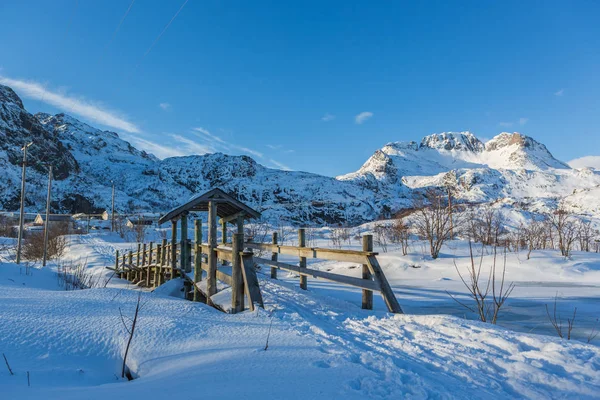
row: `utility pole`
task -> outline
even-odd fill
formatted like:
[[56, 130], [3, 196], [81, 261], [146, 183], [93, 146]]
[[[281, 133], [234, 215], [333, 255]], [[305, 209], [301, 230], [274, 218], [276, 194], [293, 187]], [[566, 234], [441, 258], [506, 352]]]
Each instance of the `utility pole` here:
[[51, 194], [52, 178], [52, 166], [49, 166], [48, 185], [46, 212], [44, 231], [44, 242], [43, 257], [43, 261], [42, 266], [46, 266], [47, 256], [48, 239], [49, 235], [50, 209]]
[[115, 186], [113, 181], [111, 181], [112, 185], [112, 205], [111, 224], [111, 232], [114, 232], [115, 226]]
[[25, 145], [24, 145], [22, 149], [24, 153], [23, 159], [22, 172], [21, 198], [20, 203], [20, 213], [19, 224], [18, 239], [17, 248], [16, 263], [20, 264], [22, 244], [23, 233], [24, 225], [24, 213], [25, 191], [26, 170], [27, 154], [27, 149], [34, 143], [31, 142]]

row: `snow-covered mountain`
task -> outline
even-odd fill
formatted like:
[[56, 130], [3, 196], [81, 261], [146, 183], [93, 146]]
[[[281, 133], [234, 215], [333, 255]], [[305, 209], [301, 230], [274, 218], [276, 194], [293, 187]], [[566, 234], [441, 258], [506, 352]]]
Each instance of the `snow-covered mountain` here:
[[164, 211], [210, 188], [220, 187], [260, 211], [271, 221], [281, 220], [299, 224], [358, 223], [389, 216], [402, 208], [410, 207], [412, 198], [425, 188], [433, 186], [445, 187], [452, 186], [458, 200], [479, 203], [501, 201], [528, 210], [540, 209], [562, 201], [579, 211], [593, 215], [600, 211], [600, 200], [592, 200], [600, 187], [600, 173], [588, 168], [574, 169], [553, 157], [543, 144], [519, 133], [502, 133], [484, 144], [470, 132], [436, 134], [427, 136], [419, 142], [401, 142], [389, 143], [379, 150], [356, 172], [334, 178], [303, 172], [283, 171], [264, 167], [248, 156], [231, 156], [220, 153], [170, 158], [159, 160], [153, 155], [137, 149], [113, 132], [100, 130], [67, 115], [29, 114], [14, 90], [0, 84], [0, 164], [4, 172], [0, 177], [0, 207], [6, 210], [16, 210], [19, 206], [20, 167], [23, 144], [32, 141], [29, 154], [27, 177], [27, 209], [34, 212], [44, 209], [48, 165], [53, 164], [55, 179], [52, 209], [64, 212], [89, 212], [107, 209], [110, 205], [112, 182], [116, 188], [116, 204], [119, 211]]

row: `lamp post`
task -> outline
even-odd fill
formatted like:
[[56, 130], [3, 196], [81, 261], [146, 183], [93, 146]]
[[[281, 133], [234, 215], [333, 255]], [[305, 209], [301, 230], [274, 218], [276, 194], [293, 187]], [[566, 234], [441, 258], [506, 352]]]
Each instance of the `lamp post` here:
[[22, 243], [24, 223], [24, 211], [25, 191], [26, 171], [27, 153], [27, 149], [34, 143], [31, 142], [25, 145], [24, 145], [22, 149], [24, 153], [23, 159], [22, 172], [22, 179], [21, 192], [20, 207], [19, 226], [17, 248], [16, 263], [20, 265], [21, 255]]

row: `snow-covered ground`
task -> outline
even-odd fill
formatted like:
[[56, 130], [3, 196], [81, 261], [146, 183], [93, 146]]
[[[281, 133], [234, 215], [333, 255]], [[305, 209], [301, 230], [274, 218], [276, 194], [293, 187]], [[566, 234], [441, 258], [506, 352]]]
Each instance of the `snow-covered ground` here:
[[[118, 315], [132, 316], [139, 290], [114, 277], [102, 288], [66, 292], [58, 285], [54, 268], [33, 269], [30, 274], [12, 263], [0, 263], [0, 352], [5, 354], [15, 376], [0, 366], [1, 399], [133, 399], [192, 398], [304, 399], [327, 398], [600, 398], [600, 347], [578, 340], [564, 341], [550, 335], [544, 307], [558, 293], [561, 313], [578, 306], [576, 339], [583, 339], [585, 324], [600, 312], [600, 255], [576, 253], [567, 261], [554, 252], [535, 252], [529, 261], [524, 254], [508, 254], [507, 279], [518, 283], [498, 326], [473, 321], [445, 292], [465, 293], [452, 261], [465, 268], [469, 257], [464, 243], [452, 242], [444, 250], [440, 260], [428, 259], [417, 242], [412, 245], [409, 257], [394, 251], [379, 255], [380, 261], [407, 315], [389, 315], [378, 297], [373, 311], [360, 310], [360, 291], [309, 278], [309, 291], [300, 291], [297, 278], [281, 271], [277, 282], [259, 274], [266, 309], [234, 315], [223, 314], [203, 304], [186, 301], [168, 294], [179, 293], [179, 280], [172, 281], [153, 292], [143, 290], [140, 318], [127, 362], [138, 379], [128, 382], [120, 378], [120, 369], [127, 336]], [[114, 250], [132, 248], [134, 244], [121, 242], [117, 237], [104, 233], [72, 237], [64, 260], [82, 263], [104, 283], [111, 273], [103, 267], [114, 263]], [[360, 269], [349, 263], [312, 263], [310, 267], [357, 275]]]

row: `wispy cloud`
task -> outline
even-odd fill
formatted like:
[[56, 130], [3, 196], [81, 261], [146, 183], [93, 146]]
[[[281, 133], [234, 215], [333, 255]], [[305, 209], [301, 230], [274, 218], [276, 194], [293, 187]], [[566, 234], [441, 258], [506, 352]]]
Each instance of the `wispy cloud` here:
[[513, 123], [511, 122], [500, 122], [498, 125], [501, 127], [512, 127], [513, 125]]
[[291, 171], [291, 168], [290, 168], [286, 165], [275, 160], [271, 159], [270, 158], [270, 163], [283, 170], [287, 171]]
[[268, 144], [265, 146], [272, 150], [278, 150], [282, 149], [283, 145], [276, 145]]
[[561, 89], [559, 90], [553, 94], [556, 96], [563, 96], [564, 92], [564, 89]]
[[248, 153], [257, 157], [262, 158], [263, 158], [263, 153], [257, 151], [252, 149], [240, 146], [232, 146], [246, 153]]
[[48, 90], [41, 84], [37, 82], [13, 79], [0, 75], [0, 84], [9, 86], [16, 90], [21, 96], [38, 100], [56, 107], [69, 113], [76, 115], [105, 126], [131, 133], [140, 133], [140, 128], [118, 113], [105, 107], [99, 103], [88, 100], [81, 97], [77, 97], [61, 92]]
[[162, 109], [166, 111], [170, 109], [171, 109], [171, 104], [164, 102], [166, 103], [161, 103], [160, 102], [159, 107]]
[[523, 117], [519, 119], [519, 125], [523, 126], [528, 122], [528, 118]]
[[129, 141], [134, 147], [152, 154], [161, 159], [178, 156], [186, 155], [185, 150], [172, 146], [171, 144], [167, 145], [163, 145], [150, 140], [133, 135], [124, 135], [123, 138]]
[[326, 113], [321, 119], [322, 121], [327, 122], [334, 120], [336, 118], [335, 115], [329, 114], [331, 113]]
[[211, 146], [198, 143], [190, 139], [180, 135], [176, 134], [170, 134], [169, 136], [175, 140], [178, 144], [183, 144], [187, 154], [196, 154], [201, 155], [203, 154], [215, 152], [215, 149]]
[[358, 124], [362, 124], [372, 117], [373, 117], [374, 114], [372, 112], [366, 111], [364, 112], [362, 112], [355, 116], [355, 123]]
[[[220, 137], [211, 133], [211, 132], [204, 128], [201, 127], [197, 127], [192, 129], [194, 130], [192, 131], [200, 133], [211, 139], [216, 141], [222, 144], [227, 144], [227, 142]], [[201, 136], [199, 135], [196, 133], [197, 136]]]

